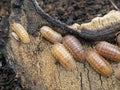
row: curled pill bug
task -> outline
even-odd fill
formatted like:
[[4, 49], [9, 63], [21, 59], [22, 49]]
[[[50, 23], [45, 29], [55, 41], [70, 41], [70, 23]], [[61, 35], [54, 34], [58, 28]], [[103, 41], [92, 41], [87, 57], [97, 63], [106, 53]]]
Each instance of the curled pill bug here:
[[87, 52], [86, 55], [86, 59], [89, 64], [99, 73], [104, 76], [106, 76], [106, 77], [111, 75], [112, 73], [112, 69], [110, 65], [103, 57], [98, 54], [96, 50], [91, 50]]
[[120, 66], [118, 66], [115, 70], [115, 76], [119, 81], [120, 79]]
[[23, 43], [30, 43], [30, 39], [28, 34], [24, 27], [20, 24], [18, 23], [13, 23], [11, 26], [12, 29], [18, 36]]
[[62, 37], [60, 33], [58, 33], [51, 28], [47, 26], [42, 26], [44, 27], [41, 27], [40, 31], [44, 38], [45, 38], [49, 41], [53, 43], [55, 43], [59, 42], [59, 44], [62, 40]]
[[83, 62], [85, 59], [85, 50], [77, 38], [71, 35], [68, 35], [64, 37], [62, 42], [64, 46], [68, 49], [75, 59], [81, 62]]
[[76, 64], [73, 57], [65, 47], [63, 44], [57, 43], [53, 45], [52, 46], [51, 51], [53, 55], [60, 63], [61, 65], [62, 63], [63, 67], [67, 68], [67, 69], [71, 70], [75, 69], [76, 65]]
[[100, 41], [102, 42], [98, 42], [95, 47], [95, 48], [98, 52], [98, 53], [104, 57], [109, 59], [115, 61], [119, 62], [120, 60], [120, 51], [119, 47], [116, 46], [109, 43], [105, 41]]

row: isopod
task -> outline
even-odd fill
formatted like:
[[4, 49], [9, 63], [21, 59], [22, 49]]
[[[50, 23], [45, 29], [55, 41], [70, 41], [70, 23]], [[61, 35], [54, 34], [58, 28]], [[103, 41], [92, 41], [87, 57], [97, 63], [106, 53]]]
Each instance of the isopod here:
[[73, 57], [65, 47], [63, 44], [57, 43], [53, 45], [52, 46], [51, 51], [54, 57], [66, 68], [70, 70], [71, 70], [75, 69], [76, 65], [76, 64]]
[[104, 57], [114, 61], [120, 61], [120, 51], [119, 47], [116, 46], [109, 43], [105, 41], [100, 41], [102, 42], [97, 43], [95, 47], [95, 48], [98, 52], [98, 53]]
[[119, 67], [115, 69], [115, 77], [120, 80], [120, 65]]
[[52, 30], [53, 29], [47, 26], [43, 26], [40, 30], [40, 31], [43, 36], [44, 37], [48, 40], [53, 43], [60, 42], [62, 41], [62, 37], [61, 34], [57, 33], [56, 31]]
[[12, 30], [17, 34], [23, 43], [29, 43], [30, 41], [29, 35], [28, 34], [24, 27], [20, 24], [18, 23], [13, 23], [11, 26]]
[[68, 49], [75, 59], [81, 61], [79, 62], [83, 62], [85, 59], [85, 51], [83, 47], [77, 38], [71, 35], [68, 35], [64, 37], [62, 43], [63, 41], [63, 45]]
[[15, 39], [19, 41], [19, 37], [18, 36], [15, 32], [11, 32], [11, 34]]
[[99, 73], [104, 76], [110, 76], [112, 73], [112, 69], [109, 63], [101, 56], [100, 56], [96, 50], [91, 50], [87, 52], [86, 55], [86, 59], [91, 66]]

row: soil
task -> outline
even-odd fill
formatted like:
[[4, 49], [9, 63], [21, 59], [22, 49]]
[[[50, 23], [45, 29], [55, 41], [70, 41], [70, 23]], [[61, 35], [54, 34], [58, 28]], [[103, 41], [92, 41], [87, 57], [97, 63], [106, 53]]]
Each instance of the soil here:
[[[102, 16], [108, 12], [113, 9], [115, 9], [112, 4], [111, 4], [109, 0], [43, 0], [42, 7], [45, 11], [47, 13], [51, 16], [57, 19], [58, 19], [63, 22], [69, 25], [74, 23], [78, 23], [81, 24], [81, 23], [90, 21], [92, 19], [97, 16]], [[114, 4], [115, 3], [118, 6], [120, 6], [120, 4], [119, 0], [115, 0]]]

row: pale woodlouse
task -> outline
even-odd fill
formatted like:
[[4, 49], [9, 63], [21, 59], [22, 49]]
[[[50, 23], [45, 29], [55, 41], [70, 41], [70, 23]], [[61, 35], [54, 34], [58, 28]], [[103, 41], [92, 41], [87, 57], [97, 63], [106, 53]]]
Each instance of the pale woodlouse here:
[[110, 76], [112, 73], [112, 69], [109, 63], [101, 56], [100, 56], [96, 50], [91, 50], [87, 52], [86, 55], [86, 59], [91, 66], [99, 73], [104, 76]]
[[76, 64], [73, 57], [65, 47], [63, 44], [57, 43], [53, 45], [52, 46], [51, 51], [54, 57], [66, 68], [70, 70], [71, 70], [75, 69], [76, 65]]
[[120, 80], [120, 66], [118, 66], [115, 70], [115, 77]]
[[85, 59], [85, 50], [78, 39], [75, 37], [71, 35], [68, 35], [64, 37], [62, 43], [63, 41], [64, 46], [68, 49], [75, 59], [81, 62], [83, 62]]
[[98, 52], [98, 53], [104, 57], [114, 61], [120, 61], [120, 51], [119, 47], [116, 46], [109, 43], [105, 41], [100, 41], [102, 42], [97, 43], [95, 47], [95, 48]]
[[29, 43], [30, 41], [29, 35], [28, 34], [24, 27], [20, 24], [18, 23], [13, 23], [11, 26], [12, 30], [17, 34], [23, 43]]
[[57, 33], [56, 31], [52, 30], [53, 29], [47, 26], [42, 26], [44, 27], [41, 27], [40, 31], [43, 36], [44, 37], [49, 41], [53, 43], [60, 42], [62, 41], [62, 37], [61, 34]]
[[19, 41], [19, 37], [18, 36], [15, 32], [11, 32], [11, 36], [15, 38], [15, 39]]

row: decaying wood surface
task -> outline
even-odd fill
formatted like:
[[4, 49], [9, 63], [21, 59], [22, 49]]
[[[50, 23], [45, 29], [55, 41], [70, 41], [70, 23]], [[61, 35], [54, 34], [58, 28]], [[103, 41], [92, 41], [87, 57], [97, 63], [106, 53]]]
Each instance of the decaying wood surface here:
[[[114, 74], [108, 78], [102, 76], [97, 73], [91, 68], [87, 62], [83, 63], [76, 62], [77, 66], [77, 68], [73, 71], [66, 70], [66, 69], [62, 67], [63, 66], [58, 63], [57, 64], [55, 59], [52, 55], [50, 50], [52, 44], [42, 37], [39, 31], [40, 26], [45, 25], [50, 25], [40, 17], [39, 16], [36, 12], [30, 0], [21, 0], [23, 1], [21, 4], [20, 0], [13, 0], [11, 1], [12, 7], [12, 9], [10, 17], [9, 16], [10, 23], [17, 22], [21, 23], [28, 31], [30, 35], [31, 42], [29, 44], [25, 44], [21, 42], [17, 41], [11, 36], [10, 37], [9, 42], [8, 42], [6, 47], [7, 53], [7, 57], [11, 65], [16, 72], [17, 76], [21, 78], [21, 82], [23, 87], [29, 90], [119, 90], [120, 88], [120, 81], [115, 78]], [[117, 63], [111, 63], [113, 69], [117, 68]], [[12, 30], [10, 29], [9, 34]]]

